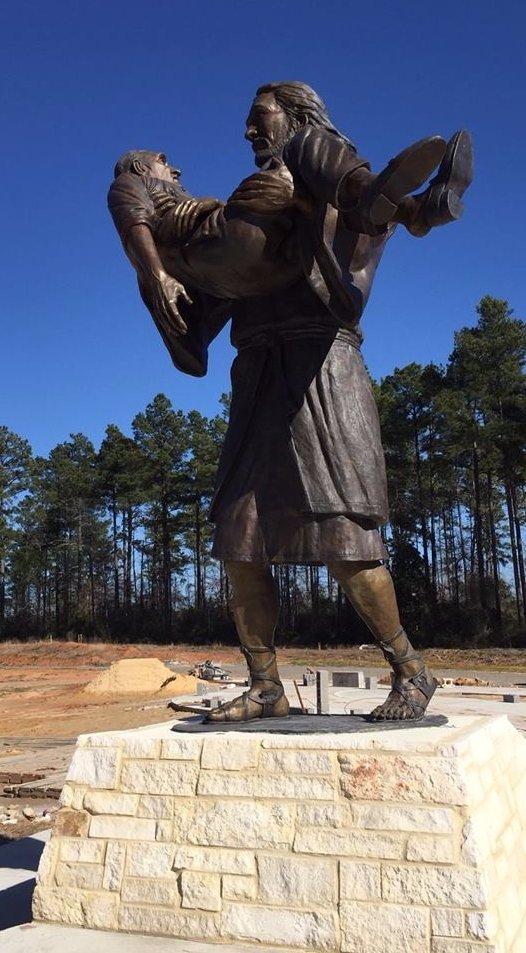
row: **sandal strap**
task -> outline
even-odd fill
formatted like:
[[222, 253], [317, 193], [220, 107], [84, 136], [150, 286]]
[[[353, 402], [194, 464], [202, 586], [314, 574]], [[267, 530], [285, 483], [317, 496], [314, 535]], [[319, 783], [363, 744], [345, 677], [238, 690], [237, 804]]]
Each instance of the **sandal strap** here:
[[[283, 697], [284, 692], [281, 682], [276, 690], [264, 691], [264, 698], [261, 691], [253, 695], [251, 688], [237, 698], [227, 702], [219, 707], [225, 710], [226, 721], [237, 721], [240, 719], [234, 718], [230, 718], [229, 714], [234, 703], [241, 702], [245, 713], [248, 716], [248, 701], [254, 702], [262, 707], [262, 718], [272, 717], [274, 705]], [[248, 721], [248, 717], [244, 719]]]
[[[422, 659], [420, 655], [412, 646], [403, 627], [400, 627], [392, 637], [384, 639], [378, 639], [378, 644], [387, 661], [391, 664], [397, 675], [401, 674], [400, 669], [408, 662]], [[396, 656], [391, 646], [402, 635], [407, 639], [407, 649], [402, 653]], [[418, 671], [417, 675], [421, 674]]]
[[[281, 682], [277, 679], [267, 675], [268, 670], [273, 664], [275, 660], [275, 651], [273, 647], [262, 646], [256, 647], [251, 647], [241, 644], [241, 650], [247, 661], [250, 673], [252, 679], [258, 679], [270, 682], [273, 684], [281, 686]], [[255, 668], [253, 654], [270, 654], [268, 661]]]
[[[437, 683], [435, 679], [428, 681], [423, 671], [415, 676], [407, 679], [395, 679], [390, 692], [395, 692], [400, 695], [409, 706], [415, 716], [420, 716], [425, 713], [427, 706], [437, 687]], [[426, 704], [419, 703], [415, 698], [411, 690], [414, 687], [426, 697]]]

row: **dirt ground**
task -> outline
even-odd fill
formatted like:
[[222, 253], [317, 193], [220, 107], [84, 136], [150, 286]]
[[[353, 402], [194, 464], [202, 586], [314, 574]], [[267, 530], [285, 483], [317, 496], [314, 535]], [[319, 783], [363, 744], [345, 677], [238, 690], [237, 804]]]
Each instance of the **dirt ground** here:
[[[234, 647], [215, 646], [157, 645], [57, 642], [0, 643], [0, 740], [0, 755], [13, 752], [6, 741], [12, 738], [44, 738], [73, 739], [81, 732], [130, 728], [171, 719], [174, 715], [166, 707], [166, 699], [152, 697], [139, 698], [88, 697], [81, 689], [103, 669], [119, 659], [153, 657], [174, 663], [177, 670], [187, 672], [198, 662], [210, 657], [222, 664], [233, 666], [236, 673], [243, 672], [239, 651]], [[516, 673], [516, 679], [526, 681], [526, 650], [498, 649], [430, 649], [424, 653], [427, 662], [436, 671], [451, 674], [494, 673]], [[373, 647], [361, 649], [356, 646], [321, 650], [290, 648], [278, 650], [280, 665], [289, 673], [292, 666], [335, 667], [346, 665], [380, 669], [385, 666], [380, 652]]]

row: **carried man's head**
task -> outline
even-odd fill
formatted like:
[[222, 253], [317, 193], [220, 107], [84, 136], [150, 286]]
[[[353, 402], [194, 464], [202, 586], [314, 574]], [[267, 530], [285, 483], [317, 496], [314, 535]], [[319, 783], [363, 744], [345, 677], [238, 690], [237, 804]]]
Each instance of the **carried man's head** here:
[[122, 173], [132, 173], [140, 177], [147, 176], [169, 182], [178, 181], [180, 176], [180, 170], [170, 166], [164, 153], [145, 150], [131, 150], [122, 155], [115, 165], [114, 172], [115, 179]]
[[295, 133], [307, 125], [322, 127], [348, 142], [333, 125], [324, 102], [314, 90], [306, 84], [296, 81], [269, 83], [259, 87], [247, 118], [245, 137], [251, 142], [255, 157], [256, 166], [263, 166], [268, 160], [281, 154], [285, 146]]

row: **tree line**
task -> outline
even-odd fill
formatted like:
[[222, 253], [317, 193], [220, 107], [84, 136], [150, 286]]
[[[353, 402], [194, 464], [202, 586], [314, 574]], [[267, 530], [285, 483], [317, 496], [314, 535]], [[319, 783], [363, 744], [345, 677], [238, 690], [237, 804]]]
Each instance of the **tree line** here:
[[[0, 425], [0, 634], [2, 638], [65, 638], [209, 643], [236, 640], [228, 609], [228, 582], [222, 566], [210, 557], [212, 528], [207, 517], [219, 455], [227, 424], [228, 396], [223, 394], [219, 413], [212, 417], [174, 409], [166, 395], [159, 394], [133, 419], [130, 436], [111, 423], [98, 451], [84, 434], [73, 434], [44, 457], [34, 455], [27, 440]], [[507, 302], [486, 295], [477, 306], [477, 324], [458, 330], [446, 366], [410, 364], [374, 383], [386, 456], [391, 514], [383, 531], [405, 624], [421, 645], [523, 644], [526, 628], [526, 578], [523, 540], [526, 517], [526, 323], [515, 317]], [[366, 641], [368, 634], [326, 569], [320, 567], [280, 566], [274, 570], [281, 597], [279, 639], [309, 644]]]

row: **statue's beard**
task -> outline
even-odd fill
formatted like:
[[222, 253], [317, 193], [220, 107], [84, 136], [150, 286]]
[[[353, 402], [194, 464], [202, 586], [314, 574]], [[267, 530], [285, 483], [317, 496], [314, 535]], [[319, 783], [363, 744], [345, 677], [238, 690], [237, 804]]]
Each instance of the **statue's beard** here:
[[[259, 167], [261, 167], [273, 159], [281, 158], [284, 148], [296, 132], [296, 129], [291, 129], [288, 135], [283, 137], [281, 140], [270, 143], [261, 136], [262, 147], [255, 150], [255, 164]], [[255, 144], [259, 141], [256, 138]]]

